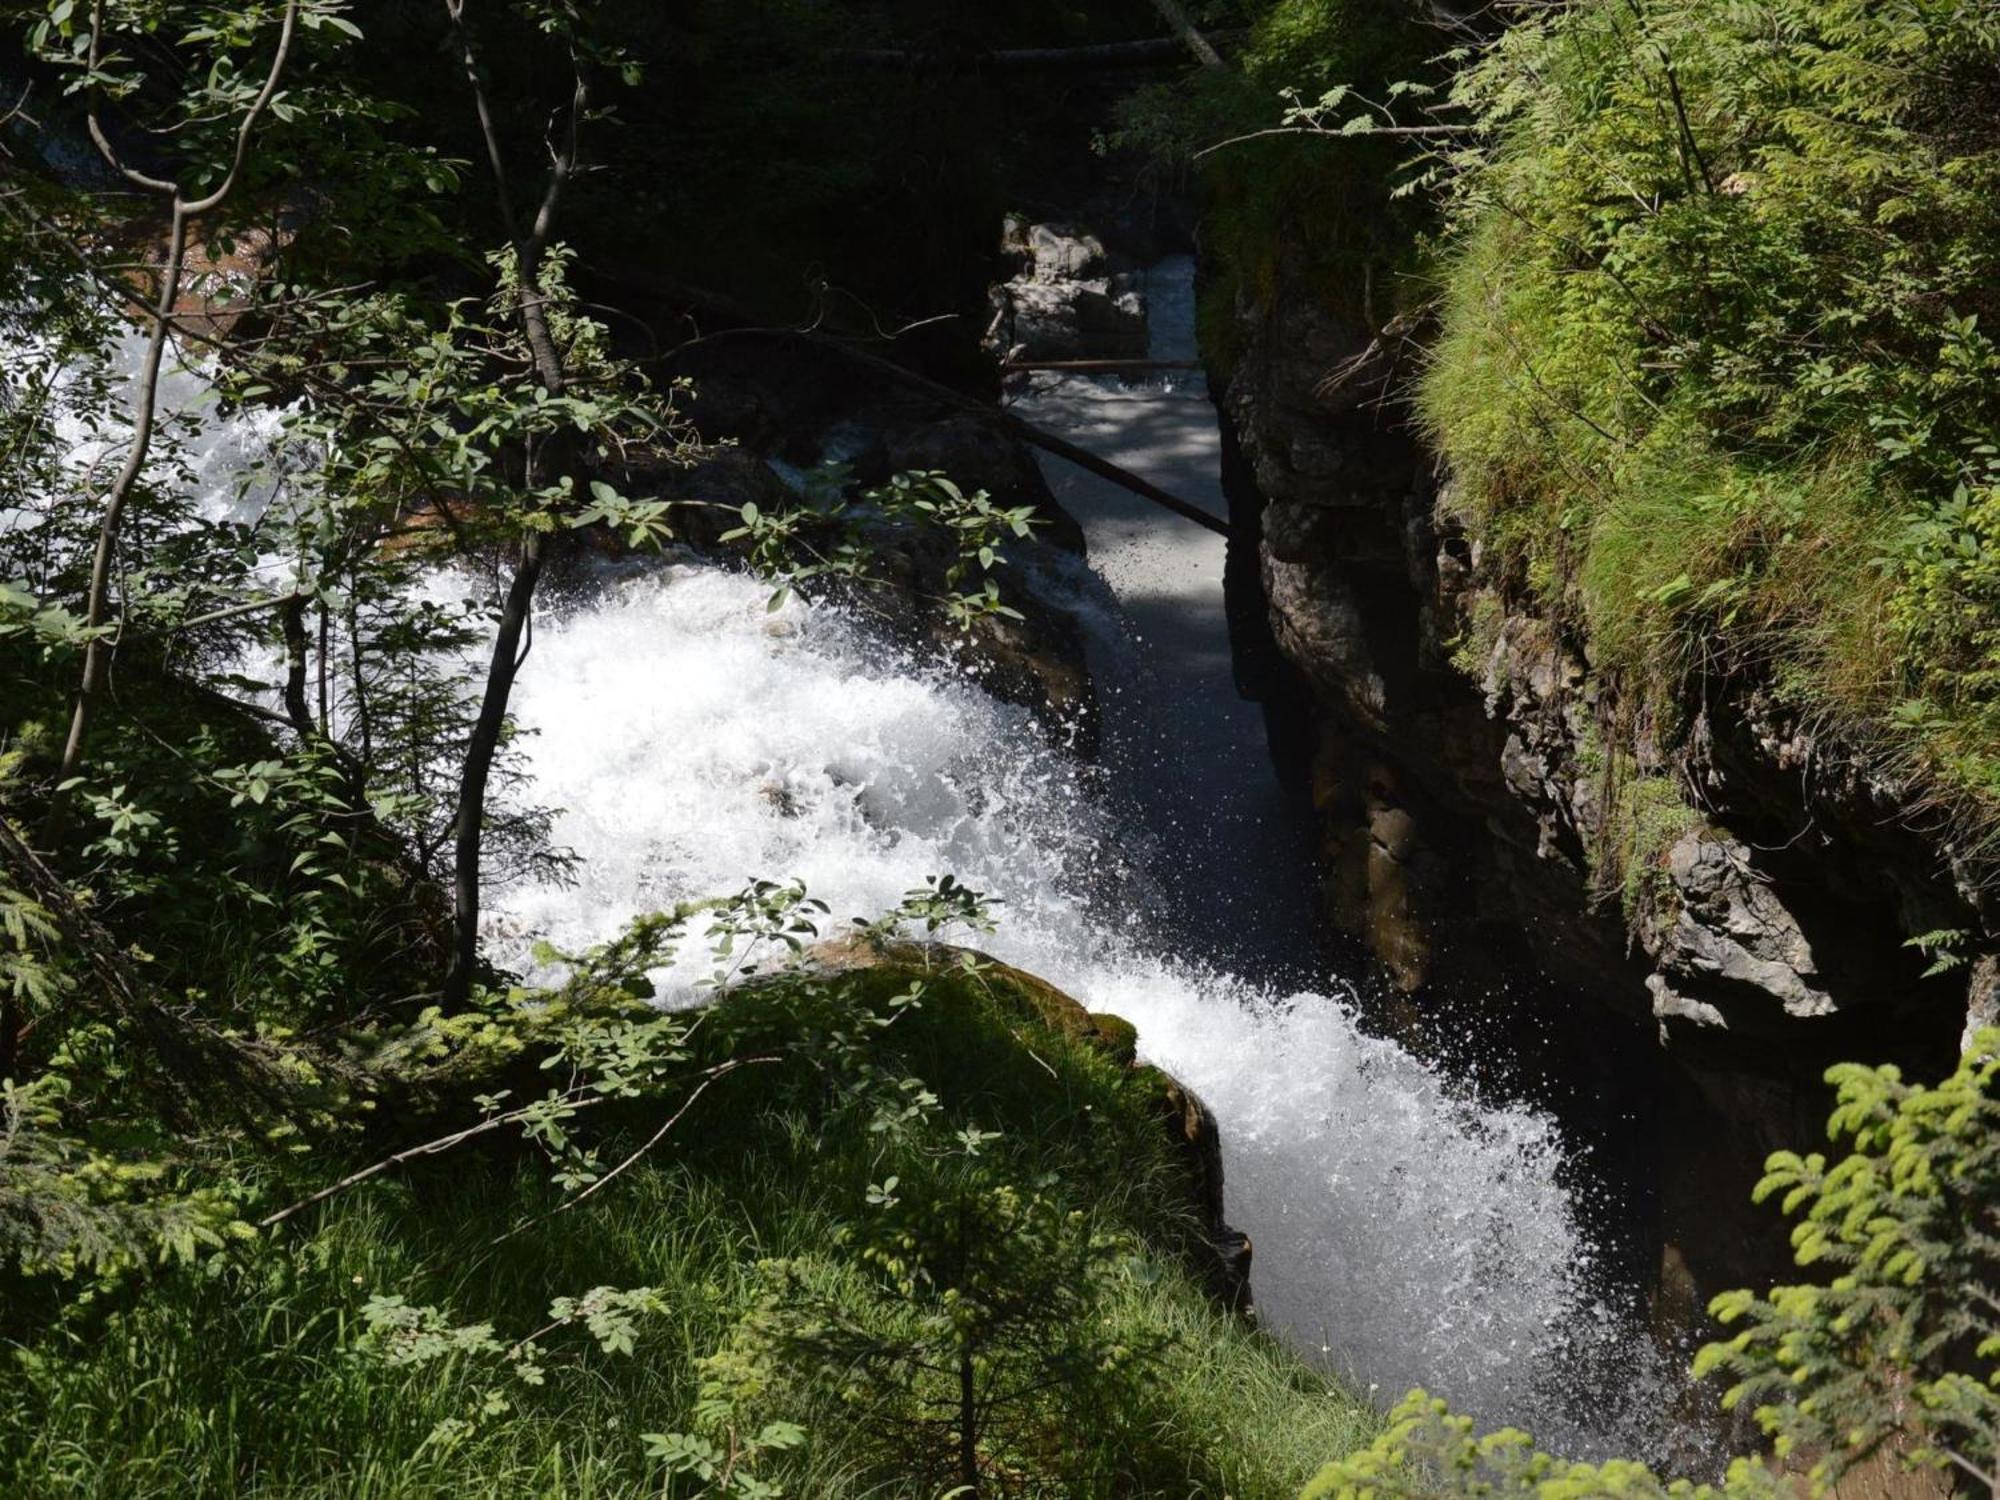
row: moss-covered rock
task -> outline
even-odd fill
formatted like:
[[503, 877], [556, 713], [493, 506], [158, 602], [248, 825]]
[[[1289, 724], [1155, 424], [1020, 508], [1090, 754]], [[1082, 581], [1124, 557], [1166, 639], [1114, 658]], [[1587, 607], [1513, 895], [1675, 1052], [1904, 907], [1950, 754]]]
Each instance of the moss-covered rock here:
[[879, 944], [857, 937], [821, 945], [811, 952], [815, 968], [827, 974], [865, 975], [869, 987], [889, 994], [921, 979], [932, 996], [926, 1003], [954, 1008], [958, 1020], [996, 1021], [1023, 1051], [1012, 1066], [1048, 1069], [1057, 1054], [1081, 1055], [1114, 1070], [1127, 1105], [1153, 1124], [1173, 1166], [1176, 1196], [1200, 1231], [1190, 1248], [1193, 1267], [1214, 1296], [1229, 1307], [1246, 1311], [1250, 1305], [1251, 1240], [1226, 1222], [1220, 1133], [1212, 1112], [1193, 1090], [1164, 1070], [1137, 1060], [1138, 1028], [1115, 1014], [1094, 1012], [1040, 977], [961, 947], [907, 943]]

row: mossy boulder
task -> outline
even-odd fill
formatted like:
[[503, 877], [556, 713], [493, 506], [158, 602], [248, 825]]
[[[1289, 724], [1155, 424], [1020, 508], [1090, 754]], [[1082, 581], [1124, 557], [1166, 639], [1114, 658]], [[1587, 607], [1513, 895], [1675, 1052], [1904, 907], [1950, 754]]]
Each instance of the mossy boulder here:
[[1251, 1242], [1225, 1221], [1224, 1177], [1219, 1129], [1211, 1111], [1193, 1090], [1165, 1070], [1137, 1060], [1138, 1028], [1116, 1014], [1094, 1012], [1044, 979], [975, 951], [950, 945], [901, 942], [882, 944], [855, 937], [819, 945], [809, 956], [818, 971], [841, 974], [864, 972], [886, 987], [900, 988], [921, 977], [945, 1005], [960, 1007], [1001, 1022], [1025, 1053], [1022, 1064], [1051, 1068], [1038, 1046], [1080, 1052], [1116, 1070], [1131, 1102], [1157, 1123], [1178, 1166], [1186, 1202], [1200, 1231], [1194, 1260], [1210, 1292], [1231, 1309], [1249, 1309]]

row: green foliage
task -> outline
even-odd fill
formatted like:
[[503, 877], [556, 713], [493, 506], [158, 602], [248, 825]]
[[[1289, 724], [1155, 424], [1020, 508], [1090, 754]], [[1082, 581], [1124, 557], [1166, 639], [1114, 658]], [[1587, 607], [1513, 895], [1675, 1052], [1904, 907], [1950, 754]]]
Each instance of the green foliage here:
[[1889, 762], [1920, 773], [1963, 814], [1973, 842], [1990, 839], [2000, 807], [2000, 719], [1991, 563], [2000, 430], [2000, 347], [1994, 344], [2000, 150], [1987, 101], [2000, 79], [2000, 30], [1989, 7], [1937, 0], [1897, 7], [1799, 0], [1598, 1], [1528, 9], [1457, 77], [1452, 99], [1479, 134], [1431, 155], [1447, 203], [1441, 333], [1419, 391], [1421, 412], [1454, 476], [1453, 502], [1487, 547], [1492, 580], [1588, 638], [1594, 658], [1667, 720], [1699, 680], [1756, 678]]
[[952, 552], [943, 574], [944, 593], [932, 600], [962, 632], [989, 615], [1019, 620], [1021, 613], [1003, 602], [995, 570], [1005, 562], [1001, 549], [1008, 541], [1026, 538], [1042, 521], [1031, 506], [1001, 507], [983, 490], [968, 495], [942, 472], [918, 471], [897, 474], [886, 485], [849, 495], [845, 471], [838, 466], [816, 473], [801, 504], [772, 512], [749, 502], [740, 509], [740, 525], [724, 533], [723, 542], [744, 542], [759, 573], [780, 581], [770, 600], [776, 610], [795, 588], [825, 579], [863, 585], [876, 581], [871, 529], [881, 524], [914, 526], [943, 534]]
[[1776, 1500], [1786, 1492], [1777, 1477], [1753, 1459], [1735, 1459], [1722, 1486], [1663, 1480], [1632, 1460], [1613, 1460], [1600, 1464], [1573, 1462], [1537, 1449], [1529, 1435], [1515, 1428], [1478, 1435], [1471, 1418], [1452, 1413], [1445, 1402], [1413, 1390], [1391, 1413], [1387, 1430], [1370, 1447], [1348, 1459], [1328, 1464], [1304, 1491], [1300, 1500], [1378, 1500], [1382, 1497], [1407, 1497], [1411, 1500], [1451, 1497], [1532, 1496], [1539, 1500], [1718, 1500]]
[[[1802, 1473], [1812, 1495], [1826, 1495], [1858, 1465], [1885, 1458], [1907, 1469], [1947, 1468], [1988, 1490], [2000, 1473], [2000, 1114], [2000, 1031], [1981, 1032], [1953, 1074], [1935, 1086], [1905, 1081], [1895, 1067], [1842, 1064], [1826, 1074], [1838, 1095], [1827, 1133], [1847, 1150], [1838, 1160], [1786, 1151], [1771, 1155], [1755, 1198], [1782, 1197], [1798, 1266], [1821, 1274], [1816, 1282], [1723, 1294], [1710, 1305], [1713, 1317], [1741, 1331], [1700, 1351], [1692, 1373], [1731, 1377], [1726, 1405], [1750, 1405], [1779, 1462]], [[1769, 1498], [1793, 1492], [1784, 1477], [1762, 1459], [1738, 1458], [1719, 1487], [1662, 1479], [1638, 1463], [1577, 1464], [1539, 1450], [1528, 1435], [1512, 1428], [1480, 1437], [1471, 1420], [1418, 1390], [1406, 1397], [1370, 1449], [1325, 1466], [1303, 1500], [1389, 1496], [1460, 1497], [1514, 1494], [1564, 1500], [1593, 1496]]]
[[1106, 146], [1144, 152], [1165, 175], [1198, 172], [1205, 199], [1204, 253], [1216, 273], [1202, 296], [1203, 348], [1213, 357], [1227, 357], [1238, 299], [1267, 302], [1282, 280], [1372, 328], [1392, 317], [1402, 296], [1396, 273], [1408, 269], [1427, 206], [1390, 191], [1403, 151], [1383, 141], [1350, 141], [1330, 149], [1324, 142], [1279, 137], [1220, 144], [1272, 126], [1304, 100], [1338, 104], [1370, 99], [1385, 104], [1436, 73], [1430, 58], [1442, 45], [1427, 6], [1396, 0], [1246, 0], [1211, 18], [1217, 26], [1248, 25], [1248, 36], [1233, 52], [1231, 70], [1202, 70], [1176, 82], [1139, 89], [1120, 103]]
[[784, 1493], [782, 1487], [758, 1478], [755, 1470], [763, 1457], [801, 1447], [807, 1435], [792, 1423], [772, 1422], [725, 1448], [697, 1435], [685, 1433], [651, 1433], [643, 1435], [648, 1456], [661, 1461], [669, 1476], [688, 1478], [703, 1486], [702, 1493], [739, 1496], [746, 1500], [775, 1500]]
[[1782, 1455], [1807, 1459], [1815, 1488], [1830, 1488], [1847, 1470], [1887, 1448], [1908, 1464], [1951, 1465], [1990, 1489], [2000, 1471], [2000, 1141], [2000, 1031], [1980, 1034], [1954, 1074], [1935, 1087], [1905, 1081], [1893, 1066], [1844, 1065], [1828, 1071], [1838, 1096], [1828, 1135], [1847, 1152], [1831, 1164], [1825, 1154], [1780, 1152], [1771, 1158], [1756, 1197], [1779, 1197], [1784, 1211], [1798, 1219], [1791, 1236], [1798, 1265], [1826, 1276], [1824, 1282], [1775, 1287], [1763, 1298], [1741, 1290], [1717, 1298], [1710, 1311], [1725, 1325], [1745, 1325], [1731, 1340], [1704, 1348], [1695, 1370], [1731, 1375], [1730, 1404], [1754, 1402], [1757, 1419]]
[[52, 1074], [23, 1085], [0, 1079], [0, 1268], [58, 1280], [91, 1279], [105, 1284], [146, 1266], [187, 1264], [255, 1234], [243, 1217], [242, 1194], [225, 1185], [192, 1181], [189, 1174], [155, 1152], [119, 1151], [87, 1140], [77, 1129], [68, 1079]]
[[396, 1294], [371, 1296], [360, 1312], [363, 1331], [355, 1347], [395, 1371], [443, 1365], [445, 1378], [463, 1382], [470, 1379], [478, 1386], [463, 1414], [442, 1419], [426, 1439], [424, 1447], [455, 1448], [482, 1422], [507, 1417], [513, 1409], [509, 1386], [540, 1388], [548, 1383], [549, 1340], [559, 1332], [581, 1323], [599, 1354], [630, 1357], [636, 1350], [642, 1319], [657, 1318], [666, 1308], [653, 1287], [625, 1289], [599, 1285], [579, 1297], [558, 1297], [550, 1304], [544, 1325], [510, 1342], [503, 1342], [488, 1323], [454, 1325], [438, 1308], [412, 1305]]
[[[1211, 1304], [1180, 1256], [1194, 1235], [1182, 1164], [1160, 1126], [1155, 1087], [1087, 1034], [1044, 1018], [1044, 992], [1002, 967], [904, 947], [872, 966], [826, 971], [764, 968], [701, 1014], [683, 1079], [728, 1058], [786, 1052], [783, 1063], [720, 1078], [664, 1148], [642, 1155], [609, 1189], [580, 1200], [541, 1162], [502, 1150], [415, 1158], [238, 1249], [160, 1274], [143, 1295], [107, 1296], [47, 1318], [37, 1298], [11, 1300], [0, 1328], [0, 1487], [10, 1494], [145, 1497], [229, 1489], [250, 1472], [263, 1495], [534, 1493], [676, 1493], [930, 1496], [895, 1443], [931, 1377], [908, 1389], [878, 1369], [879, 1406], [850, 1406], [813, 1371], [748, 1359], [772, 1310], [770, 1260], [791, 1265], [799, 1311], [895, 1337], [949, 1338], [935, 1288], [906, 1299], [870, 1252], [936, 1270], [935, 1249], [910, 1260], [896, 1243], [908, 1232], [935, 1248], [930, 1211], [973, 1164], [998, 1216], [1016, 1249], [985, 1256], [987, 1291], [1005, 1296], [1011, 1255], [1045, 1237], [1101, 1269], [1064, 1296], [1091, 1306], [1091, 1322], [1062, 1336], [1106, 1349], [1157, 1350], [1119, 1419], [1010, 1430], [1004, 1417], [987, 1452], [1014, 1464], [1007, 1482], [1059, 1492], [1275, 1500], [1295, 1494], [1324, 1455], [1366, 1439], [1372, 1416], [1290, 1353]], [[574, 985], [436, 1063], [468, 1091], [475, 1073], [540, 1074], [536, 1019], [561, 1036], [586, 1004], [637, 1018], [644, 1008], [614, 994], [612, 960], [589, 995]], [[651, 1289], [633, 1357], [605, 1356], [567, 1297], [580, 1288]], [[685, 1087], [586, 1110], [604, 1160], [629, 1158], [685, 1100]], [[997, 1367], [1035, 1369], [1037, 1318], [984, 1326]], [[541, 1385], [517, 1379], [505, 1354], [524, 1333], [569, 1318], [542, 1336]], [[482, 1417], [490, 1394], [507, 1402], [504, 1418]], [[381, 1356], [404, 1346], [424, 1357], [390, 1364]], [[1050, 1271], [1019, 1264], [1029, 1283]]]

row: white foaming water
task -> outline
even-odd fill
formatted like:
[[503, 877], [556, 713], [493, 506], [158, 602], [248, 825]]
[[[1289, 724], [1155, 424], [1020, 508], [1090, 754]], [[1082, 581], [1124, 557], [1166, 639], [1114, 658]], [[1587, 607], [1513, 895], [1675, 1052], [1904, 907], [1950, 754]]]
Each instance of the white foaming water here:
[[[1227, 696], [1227, 637], [1171, 627], [1218, 586], [1219, 561], [1177, 534], [1161, 536], [1052, 471], [1058, 489], [1078, 510], [1155, 678], [1183, 684], [1182, 698], [1136, 690], [1111, 716], [1151, 715], [1151, 729], [1111, 725], [1112, 800], [1016, 710], [998, 703], [948, 665], [898, 657], [839, 614], [794, 603], [770, 615], [760, 584], [687, 564], [626, 578], [546, 619], [515, 697], [541, 799], [566, 808], [555, 834], [584, 857], [576, 885], [492, 892], [495, 947], [519, 961], [536, 935], [573, 949], [608, 936], [637, 913], [738, 888], [749, 876], [799, 877], [841, 917], [876, 916], [929, 875], [949, 872], [1006, 902], [993, 952], [1138, 1025], [1142, 1053], [1197, 1089], [1221, 1123], [1231, 1221], [1256, 1241], [1255, 1291], [1264, 1321], [1386, 1401], [1421, 1383], [1487, 1422], [1514, 1421], [1580, 1456], [1646, 1446], [1667, 1385], [1649, 1348], [1624, 1338], [1584, 1290], [1593, 1249], [1558, 1181], [1565, 1153], [1550, 1122], [1533, 1112], [1468, 1103], [1396, 1046], [1361, 1034], [1337, 994], [1275, 994], [1215, 966], [1217, 945], [1187, 939], [1169, 890], [1149, 880], [1137, 849], [1200, 871], [1213, 885], [1250, 878], [1270, 807], [1214, 780], [1255, 774], [1214, 706]], [[271, 490], [237, 485], [270, 445], [274, 414], [197, 417], [177, 461], [209, 518], [254, 519]], [[1034, 413], [1103, 446], [1146, 407], [1100, 382], [1048, 391]], [[1123, 461], [1176, 459], [1178, 484], [1214, 465], [1190, 382], [1173, 416]], [[115, 425], [71, 433], [79, 470], [110, 461], [123, 435]], [[1578, 1389], [1581, 1364], [1624, 1366], [1616, 1399]], [[166, 404], [196, 414], [199, 375], [176, 373]], [[1275, 898], [1259, 891], [1230, 912], [1230, 926], [1267, 914]], [[1181, 741], [1175, 766], [1145, 750], [1146, 736]], [[456, 598], [468, 581], [442, 574], [434, 586]], [[1114, 661], [1099, 682], [1130, 678], [1132, 663]], [[1178, 799], [1149, 829], [1129, 820]]]
[[1024, 713], [998, 703], [948, 667], [896, 657], [839, 614], [794, 603], [770, 615], [761, 584], [716, 570], [678, 564], [620, 581], [544, 623], [516, 698], [540, 797], [565, 808], [556, 835], [584, 857], [578, 885], [496, 891], [496, 938], [519, 954], [533, 933], [573, 947], [606, 937], [634, 913], [739, 887], [748, 875], [798, 876], [842, 918], [877, 915], [929, 875], [948, 871], [1006, 902], [992, 952], [1137, 1025], [1142, 1053], [1194, 1086], [1218, 1115], [1224, 1147], [1230, 1219], [1256, 1241], [1255, 1292], [1265, 1320], [1387, 1400], [1421, 1383], [1489, 1421], [1516, 1420], [1581, 1452], [1631, 1436], [1619, 1415], [1570, 1412], [1566, 1366], [1578, 1338], [1601, 1338], [1581, 1282], [1591, 1250], [1556, 1179], [1564, 1154], [1552, 1126], [1536, 1113], [1457, 1102], [1422, 1066], [1394, 1045], [1362, 1035], [1336, 997], [1268, 994], [1168, 949], [1145, 915], [1150, 889], [1119, 857], [1116, 831], [1069, 758], [1046, 747]]

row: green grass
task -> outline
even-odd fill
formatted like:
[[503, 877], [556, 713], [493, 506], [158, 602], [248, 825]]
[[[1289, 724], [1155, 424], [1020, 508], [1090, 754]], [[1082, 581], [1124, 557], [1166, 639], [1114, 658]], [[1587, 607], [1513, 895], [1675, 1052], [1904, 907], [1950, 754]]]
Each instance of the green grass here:
[[2000, 137], [1978, 100], [2000, 86], [2000, 29], [1980, 8], [1924, 3], [1887, 10], [1858, 1], [1592, 0], [1531, 15], [1458, 81], [1459, 102], [1489, 133], [1458, 161], [1440, 267], [1440, 331], [1417, 394], [1420, 419], [1453, 473], [1451, 502], [1490, 560], [1481, 582], [1581, 641], [1632, 717], [1672, 737], [1715, 691], [1774, 690], [1805, 724], [1918, 785], [1911, 801], [1943, 807], [1962, 846], [1991, 856], [2000, 845], [2000, 347], [1993, 340], [2000, 255]]
[[[758, 1303], [760, 1259], [800, 1259], [818, 1288], [841, 1296], [859, 1273], [838, 1237], [886, 1166], [884, 1141], [808, 1067], [745, 1069], [717, 1083], [664, 1148], [588, 1203], [507, 1239], [502, 1235], [561, 1202], [534, 1160], [469, 1154], [343, 1196], [292, 1233], [61, 1308], [18, 1296], [0, 1324], [0, 1494], [38, 1496], [590, 1497], [680, 1494], [644, 1456], [639, 1434], [694, 1429], [699, 1360], [717, 1351]], [[1065, 1455], [1045, 1494], [1291, 1497], [1323, 1462], [1366, 1444], [1379, 1426], [1369, 1409], [1201, 1292], [1185, 1256], [1196, 1233], [1182, 1165], [1160, 1125], [1158, 1076], [1125, 1065], [1115, 1027], [1103, 1035], [1028, 982], [997, 971], [985, 981], [951, 980], [873, 1046], [872, 1061], [925, 1078], [953, 1121], [1006, 1132], [993, 1148], [1021, 1176], [1052, 1174], [1059, 1194], [1130, 1244], [1102, 1310], [1135, 1343], [1168, 1340], [1114, 1423], [1049, 1434]], [[552, 1299], [601, 1285], [657, 1287], [666, 1304], [630, 1357], [607, 1357], [557, 1336], [546, 1387], [510, 1389], [511, 1412], [481, 1421], [454, 1447], [427, 1440], [441, 1421], [467, 1415], [490, 1380], [447, 1363], [394, 1372], [356, 1353], [361, 1307], [371, 1294], [393, 1292], [514, 1339], [539, 1326]], [[810, 1382], [777, 1381], [761, 1400], [758, 1420], [783, 1417], [807, 1428], [808, 1445], [763, 1470], [796, 1497], [924, 1495], [882, 1441]], [[711, 1045], [732, 1049], [825, 1019], [813, 987], [777, 987], [730, 1004]], [[893, 967], [848, 982], [884, 994], [908, 977]]]

